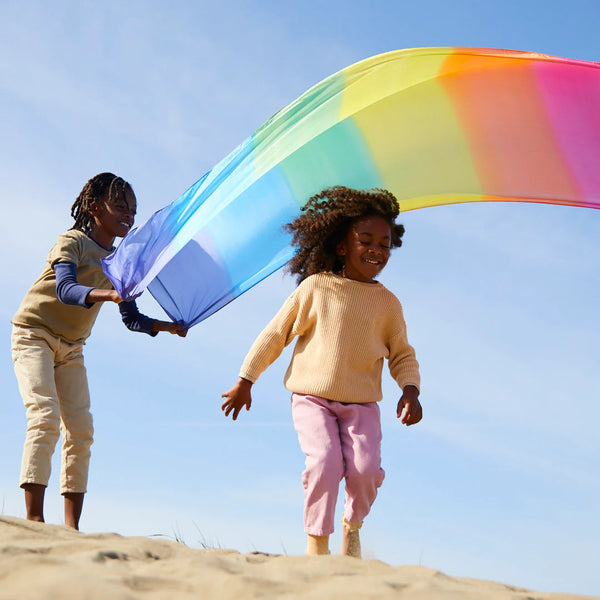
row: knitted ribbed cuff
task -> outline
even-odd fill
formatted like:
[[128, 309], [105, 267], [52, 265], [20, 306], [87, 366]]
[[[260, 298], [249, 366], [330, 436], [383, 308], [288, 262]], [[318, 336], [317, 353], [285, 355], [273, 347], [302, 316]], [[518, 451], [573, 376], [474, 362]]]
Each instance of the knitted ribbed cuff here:
[[360, 529], [362, 527], [363, 521], [355, 522], [350, 522], [346, 520], [344, 516], [342, 518], [342, 523], [345, 528], [349, 531], [356, 531]]

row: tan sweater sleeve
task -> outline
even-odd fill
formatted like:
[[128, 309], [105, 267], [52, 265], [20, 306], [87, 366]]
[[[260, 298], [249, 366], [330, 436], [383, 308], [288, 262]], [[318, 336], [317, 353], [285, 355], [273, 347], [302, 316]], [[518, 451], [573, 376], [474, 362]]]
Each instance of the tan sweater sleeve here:
[[47, 260], [52, 268], [58, 262], [69, 262], [78, 266], [81, 260], [82, 254], [82, 247], [81, 238], [72, 229], [58, 236], [57, 242], [49, 252]]
[[388, 365], [391, 375], [398, 384], [401, 389], [409, 385], [413, 385], [420, 390], [420, 377], [419, 366], [414, 349], [408, 342], [406, 326], [401, 308], [400, 310], [397, 323], [397, 331], [391, 338], [389, 344], [389, 352]]
[[276, 315], [257, 337], [245, 358], [240, 371], [239, 376], [250, 381], [254, 382], [265, 369], [276, 360], [284, 349], [302, 329], [299, 319], [300, 306], [298, 287], [287, 300]]

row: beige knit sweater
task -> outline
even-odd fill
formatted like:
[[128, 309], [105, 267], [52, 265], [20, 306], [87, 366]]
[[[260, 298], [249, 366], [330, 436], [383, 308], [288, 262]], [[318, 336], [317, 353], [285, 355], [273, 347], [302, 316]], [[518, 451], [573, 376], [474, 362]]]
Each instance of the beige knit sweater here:
[[360, 403], [379, 401], [382, 397], [381, 383], [383, 359], [387, 359], [390, 372], [400, 387], [420, 385], [419, 367], [413, 349], [408, 343], [402, 308], [398, 299], [380, 283], [363, 283], [330, 273], [321, 273], [306, 278], [290, 296], [277, 314], [257, 338], [245, 359], [239, 376], [254, 382], [292, 340], [298, 336], [292, 359], [284, 379], [286, 388], [293, 392], [314, 395], [341, 402]]

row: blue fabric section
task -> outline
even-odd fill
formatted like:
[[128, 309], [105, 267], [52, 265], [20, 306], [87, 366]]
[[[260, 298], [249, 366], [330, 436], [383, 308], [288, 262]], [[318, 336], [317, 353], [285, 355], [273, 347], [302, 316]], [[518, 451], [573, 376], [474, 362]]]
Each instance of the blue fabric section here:
[[294, 218], [299, 212], [299, 206], [280, 167], [276, 167], [265, 174], [210, 221], [206, 229], [219, 253], [222, 262], [226, 269], [234, 293], [248, 288], [245, 283], [265, 267], [289, 245], [292, 236], [283, 230], [283, 225]]
[[[290, 244], [291, 236], [282, 228], [300, 213], [299, 194], [304, 202], [312, 194], [332, 185], [348, 185], [352, 187], [368, 187], [380, 185], [381, 181], [364, 147], [359, 133], [351, 120], [346, 120], [320, 135], [319, 141], [313, 140], [257, 179], [245, 147], [228, 164], [219, 166], [219, 175], [209, 173], [169, 207], [155, 214], [146, 225], [128, 235], [117, 251], [104, 261], [105, 270], [118, 291], [117, 283], [111, 272], [123, 279], [123, 297], [130, 297], [144, 289], [138, 286], [145, 274], [153, 274], [147, 288], [173, 320], [183, 322], [188, 328], [206, 318], [285, 264], [294, 255]], [[177, 236], [177, 228], [186, 227], [193, 219], [202, 224], [190, 241]], [[241, 190], [238, 194], [226, 195], [219, 187], [229, 177], [226, 189]], [[317, 150], [321, 144], [326, 150]], [[159, 270], [155, 266], [162, 260]], [[168, 261], [163, 260], [168, 251]]]
[[86, 298], [88, 294], [93, 288], [77, 283], [76, 264], [69, 262], [58, 262], [53, 265], [56, 278], [56, 290], [59, 301], [65, 304], [80, 306], [86, 308], [90, 308], [93, 304], [87, 303]]
[[147, 288], [174, 321], [182, 321], [189, 327], [205, 319], [287, 262], [294, 253], [289, 245], [291, 236], [281, 227], [298, 213], [299, 208], [280, 169], [276, 167], [233, 200], [212, 218], [203, 230], [169, 261]]
[[[299, 214], [301, 205], [313, 194], [328, 186], [341, 185], [356, 187], [380, 185], [380, 180], [354, 123], [348, 119], [343, 123], [335, 124], [345, 77], [337, 75], [317, 85], [299, 99], [278, 113], [169, 206], [155, 214], [145, 225], [129, 233], [115, 252], [103, 261], [104, 270], [120, 295], [125, 299], [134, 298], [147, 287], [171, 318], [189, 327], [206, 318], [282, 266], [293, 256], [289, 235], [282, 228]], [[308, 129], [316, 135], [303, 141], [304, 149], [294, 137], [294, 129], [303, 127], [306, 118], [310, 121]], [[279, 154], [282, 160], [263, 174]], [[322, 109], [323, 113], [314, 120], [314, 111]]]
[[[381, 181], [358, 139], [359, 134], [351, 121], [346, 121], [323, 134], [321, 142], [328, 148], [328, 152], [319, 154], [309, 151], [310, 143], [250, 184], [246, 189], [231, 197], [220, 195], [218, 187], [228, 175], [235, 181], [254, 178], [251, 163], [244, 163], [243, 152], [236, 158], [237, 162], [222, 167], [219, 176], [201, 188], [210, 173], [170, 206], [155, 214], [145, 226], [130, 233], [116, 252], [104, 261], [104, 268], [118, 291], [117, 283], [111, 272], [123, 278], [123, 296], [131, 297], [144, 289], [137, 286], [145, 274], [150, 273], [164, 252], [170, 252], [172, 257], [155, 273], [147, 288], [170, 317], [190, 327], [206, 318], [285, 264], [294, 255], [290, 244], [291, 237], [282, 227], [299, 215], [298, 191], [304, 191], [307, 198], [325, 187], [340, 184], [377, 186]], [[177, 249], [177, 227], [183, 226], [202, 210], [204, 226], [181, 249]], [[308, 190], [302, 179], [302, 173], [308, 173], [311, 182], [318, 182], [317, 188]], [[341, 146], [345, 149], [335, 154], [335, 148]]]
[[147, 286], [150, 292], [173, 321], [183, 321], [188, 327], [199, 321], [198, 317], [214, 306], [222, 307], [225, 295], [227, 304], [234, 297], [228, 293], [231, 287], [227, 273], [223, 267], [204, 247], [211, 245], [199, 235], [196, 239], [192, 240], [166, 265], [155, 279]]
[[134, 298], [144, 290], [138, 288], [141, 281], [151, 267], [170, 242], [171, 238], [165, 228], [171, 210], [170, 206], [157, 212], [141, 227], [131, 231], [112, 254], [102, 260], [103, 270], [122, 299], [126, 300]]
[[211, 171], [207, 173], [170, 205], [157, 212], [142, 226], [131, 231], [123, 240], [114, 253], [102, 260], [104, 271], [122, 299], [132, 299], [139, 296], [164, 267], [170, 259], [186, 245], [202, 227], [201, 221], [192, 228], [187, 226], [190, 219], [197, 219], [198, 213], [204, 211], [204, 220], [209, 221], [213, 213], [219, 211], [221, 197], [216, 193], [221, 185], [237, 169], [239, 179], [252, 178], [253, 166], [251, 158], [253, 138], [249, 138], [237, 148]]

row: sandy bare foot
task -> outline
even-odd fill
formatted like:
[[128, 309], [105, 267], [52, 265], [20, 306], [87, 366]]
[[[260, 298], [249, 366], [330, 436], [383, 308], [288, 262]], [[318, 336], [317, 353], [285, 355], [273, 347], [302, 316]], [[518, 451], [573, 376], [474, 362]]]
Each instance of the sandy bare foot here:
[[361, 559], [361, 544], [358, 530], [350, 530], [346, 527], [343, 527], [343, 533], [342, 544], [340, 554], [343, 555]]
[[342, 544], [340, 554], [346, 556], [358, 558], [362, 558], [361, 553], [361, 547], [359, 531], [362, 526], [362, 521], [354, 523], [347, 521], [343, 515], [342, 520], [342, 531], [343, 535], [342, 540]]
[[307, 535], [307, 544], [306, 555], [326, 555], [330, 554], [329, 547], [329, 536], [317, 536]]

